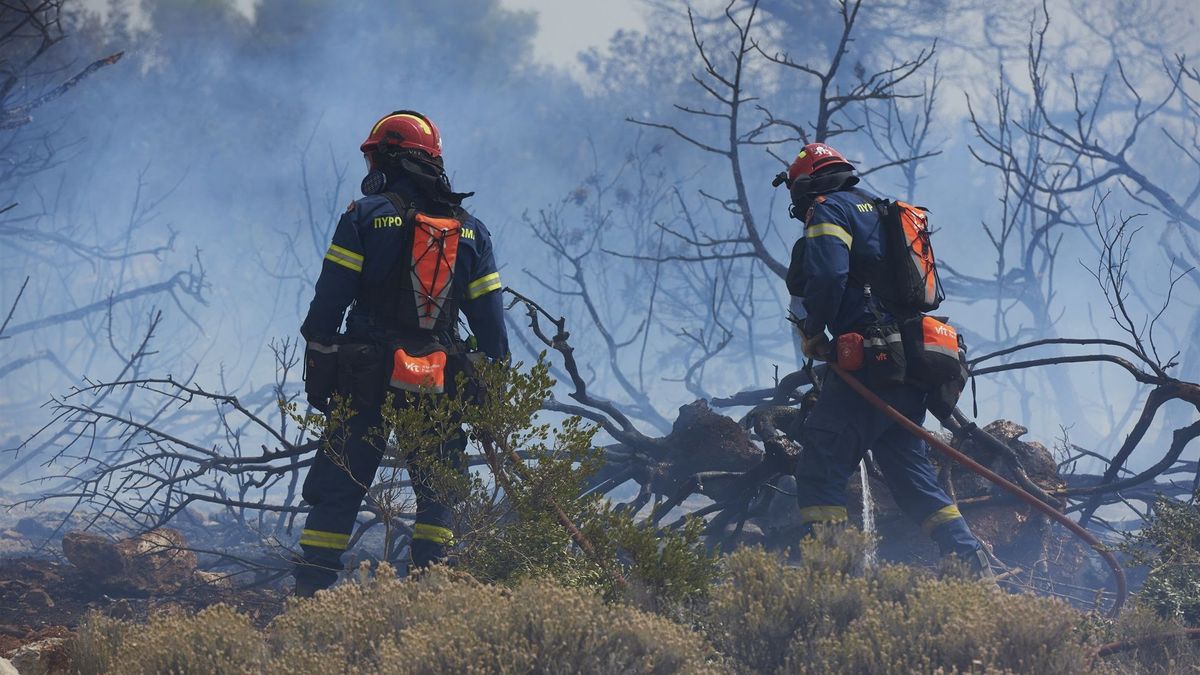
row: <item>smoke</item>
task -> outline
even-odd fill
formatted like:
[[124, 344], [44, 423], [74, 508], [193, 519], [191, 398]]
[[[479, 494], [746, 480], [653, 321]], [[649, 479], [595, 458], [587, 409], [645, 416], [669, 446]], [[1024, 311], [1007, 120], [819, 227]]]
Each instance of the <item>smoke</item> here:
[[[96, 255], [32, 245], [10, 250], [0, 272], [5, 303], [28, 275], [31, 289], [18, 309], [17, 323], [93, 304], [191, 269], [209, 284], [200, 295], [177, 291], [150, 295], [44, 330], [14, 335], [4, 346], [13, 355], [51, 349], [57, 356], [5, 377], [0, 399], [23, 416], [7, 432], [20, 437], [42, 424], [36, 405], [85, 378], [113, 377], [137, 349], [152, 310], [164, 311], [145, 370], [232, 391], [261, 391], [274, 381], [270, 340], [296, 335], [335, 219], [356, 194], [362, 166], [357, 147], [375, 118], [396, 108], [420, 109], [443, 130], [447, 165], [456, 189], [477, 191], [467, 205], [496, 236], [503, 282], [526, 290], [569, 319], [583, 360], [595, 370], [595, 387], [622, 403], [630, 400], [608, 369], [605, 342], [579, 298], [554, 294], [571, 266], [548, 250], [529, 223], [557, 216], [574, 246], [593, 241], [582, 272], [604, 282], [591, 288], [613, 342], [634, 341], [620, 359], [666, 420], [674, 407], [704, 393], [725, 395], [795, 369], [795, 358], [783, 313], [787, 296], [778, 278], [738, 266], [716, 267], [704, 274], [605, 257], [610, 252], [653, 256], [687, 248], [660, 227], [718, 238], [736, 222], [719, 201], [731, 197], [728, 160], [698, 150], [668, 132], [632, 125], [625, 118], [689, 126], [698, 138], [720, 142], [720, 120], [696, 119], [676, 109], [699, 101], [692, 74], [702, 70], [686, 20], [671, 3], [645, 5], [645, 31], [623, 31], [572, 70], [547, 66], [534, 58], [535, 18], [491, 0], [392, 3], [266, 0], [247, 13], [233, 2], [146, 0], [135, 13], [116, 1], [100, 13], [69, 3], [66, 24], [70, 37], [51, 55], [50, 75], [123, 49], [125, 60], [91, 78], [22, 133], [26, 139], [49, 138], [56, 151], [53, 165], [2, 187], [32, 227], [108, 253], [159, 249], [116, 264]], [[943, 152], [920, 166], [916, 200], [933, 209], [941, 258], [987, 279], [998, 262], [979, 223], [999, 221], [1000, 179], [973, 158], [967, 99], [987, 124], [997, 116], [988, 99], [999, 85], [1012, 84], [1014, 108], [1029, 104], [1030, 79], [1021, 66], [1040, 2], [1003, 11], [971, 6], [955, 12], [932, 1], [903, 11], [879, 3], [855, 56], [872, 68], [906, 58], [939, 36], [941, 86], [931, 138]], [[1136, 13], [1160, 30], [1152, 39], [1117, 39], [1128, 25], [1080, 3], [1061, 1], [1050, 7], [1057, 28], [1048, 50], [1054, 104], [1070, 115], [1070, 73], [1087, 89], [1115, 76], [1119, 56], [1151, 100], [1168, 88], [1156, 57], [1180, 45], [1196, 10], [1183, 3]], [[1023, 394], [1080, 397], [1059, 405], [1077, 415], [1073, 439], [1092, 444], [1118, 437], [1133, 390], [1127, 381], [1085, 368], [1058, 376], [1072, 391], [1000, 378], [981, 384], [981, 416], [1029, 419], [1042, 439], [1057, 433], [1060, 414]], [[1095, 265], [1096, 238], [1083, 227], [1065, 228], [1049, 312], [1057, 335], [1096, 335], [1108, 311], [1084, 267]], [[817, 58], [836, 42], [839, 16], [823, 3], [764, 3], [763, 44], [798, 59]], [[768, 187], [780, 161], [753, 147], [741, 167], [774, 257], [786, 262], [800, 225], [786, 218], [786, 199]], [[763, 104], [781, 112], [804, 111], [815, 94], [813, 83], [759, 63], [747, 74]], [[1162, 295], [1163, 252], [1149, 233], [1136, 258], [1138, 293], [1153, 307]], [[968, 332], [995, 341], [996, 303], [952, 301], [947, 308]], [[699, 10], [699, 31], [721, 60], [729, 38], [721, 14]], [[882, 164], [880, 149], [856, 134], [830, 139], [866, 166]], [[719, 343], [726, 330], [732, 342], [703, 369], [702, 393], [680, 382], [705, 349]], [[1000, 304], [1013, 335], [1044, 329], [1017, 302]], [[688, 305], [690, 294], [713, 285], [732, 294], [716, 313]], [[1101, 126], [1119, 130], [1132, 102], [1127, 92], [1102, 114]], [[871, 175], [869, 186], [886, 194], [905, 189], [904, 177], [896, 171]], [[1182, 343], [1194, 318], [1186, 312], [1166, 318], [1168, 335]], [[1160, 136], [1144, 138], [1133, 154], [1168, 156], [1169, 142]], [[1086, 224], [1089, 195], [1073, 195], [1075, 217]], [[1110, 202], [1114, 215], [1138, 206], [1120, 194]], [[1161, 233], [1164, 219], [1150, 214], [1146, 227]], [[1195, 312], [1195, 286], [1188, 286], [1188, 312]], [[1166, 165], [1161, 180], [1182, 182]]]

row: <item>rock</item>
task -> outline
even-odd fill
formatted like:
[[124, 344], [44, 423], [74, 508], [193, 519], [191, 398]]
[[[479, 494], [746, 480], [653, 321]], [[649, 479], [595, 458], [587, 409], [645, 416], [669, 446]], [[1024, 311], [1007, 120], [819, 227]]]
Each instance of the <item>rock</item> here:
[[20, 675], [19, 671], [15, 668], [9, 660], [4, 658], [0, 658], [0, 675]]
[[29, 610], [33, 610], [50, 608], [54, 606], [53, 600], [45, 590], [37, 588], [25, 593], [21, 598], [21, 603]]
[[63, 551], [68, 560], [88, 576], [99, 579], [105, 579], [121, 575], [124, 571], [125, 563], [115, 544], [100, 536], [82, 532], [68, 532], [63, 539]]
[[[745, 471], [760, 461], [764, 453], [750, 439], [748, 434], [735, 420], [711, 410], [706, 401], [699, 400], [680, 407], [678, 416], [669, 435], [663, 438], [668, 451], [653, 471], [655, 475], [653, 486], [659, 492], [674, 493], [684, 481], [697, 472], [714, 471]], [[710, 497], [720, 500], [720, 496], [713, 492]], [[722, 487], [714, 482], [711, 488]]]
[[123, 598], [114, 602], [105, 609], [105, 614], [113, 618], [121, 620], [130, 620], [134, 618], [135, 614], [133, 607], [129, 600]]
[[17, 532], [29, 538], [47, 539], [51, 537], [55, 534], [55, 529], [46, 525], [36, 518], [28, 517], [19, 520], [13, 529]]
[[[742, 529], [733, 543], [737, 546], [763, 546], [766, 542], [766, 537], [761, 528], [754, 524], [748, 522], [743, 525]], [[736, 523], [731, 523], [725, 528], [723, 533], [725, 537], [731, 537], [735, 534], [736, 528]], [[731, 545], [729, 549], [734, 548]]]
[[27, 644], [19, 648], [10, 655], [10, 666], [22, 675], [46, 675], [53, 673], [66, 671], [69, 666], [69, 658], [66, 652], [65, 638], [49, 638]]
[[221, 573], [197, 570], [193, 574], [193, 579], [196, 584], [206, 586], [214, 589], [227, 590], [232, 588], [232, 583], [229, 575]]
[[63, 539], [63, 550], [68, 560], [85, 574], [109, 590], [144, 595], [173, 593], [192, 581], [197, 563], [195, 554], [187, 548], [187, 543], [178, 531], [166, 528], [159, 528], [137, 536], [113, 543], [95, 535], [81, 532], [70, 532]]

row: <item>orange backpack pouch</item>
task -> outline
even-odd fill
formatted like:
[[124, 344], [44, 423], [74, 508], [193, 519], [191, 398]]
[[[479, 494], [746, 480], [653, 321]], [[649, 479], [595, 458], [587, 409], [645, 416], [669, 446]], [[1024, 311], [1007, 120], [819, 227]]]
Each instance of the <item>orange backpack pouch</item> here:
[[445, 374], [447, 355], [444, 351], [435, 351], [419, 356], [413, 355], [401, 347], [394, 350], [392, 375], [389, 383], [391, 387], [401, 390], [425, 394], [442, 394], [445, 389]]
[[461, 223], [456, 219], [429, 216], [421, 213], [416, 213], [412, 256], [412, 278], [418, 317], [418, 323], [421, 328], [432, 329], [440, 315], [450, 292], [461, 233]]
[[922, 307], [935, 308], [941, 303], [941, 291], [938, 281], [936, 262], [930, 240], [927, 213], [921, 209], [902, 202], [897, 202], [899, 218], [911, 266], [915, 272], [913, 280], [921, 289], [916, 293]]

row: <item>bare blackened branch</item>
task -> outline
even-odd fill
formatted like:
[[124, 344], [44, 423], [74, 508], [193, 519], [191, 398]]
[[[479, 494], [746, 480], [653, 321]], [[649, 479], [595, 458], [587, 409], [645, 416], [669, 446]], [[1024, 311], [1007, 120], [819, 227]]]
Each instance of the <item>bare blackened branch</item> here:
[[11, 129], [30, 123], [33, 119], [32, 115], [33, 111], [50, 102], [60, 97], [98, 70], [116, 63], [122, 58], [125, 52], [119, 52], [93, 62], [82, 71], [56, 87], [52, 90], [24, 104], [6, 109], [0, 109], [0, 129]]

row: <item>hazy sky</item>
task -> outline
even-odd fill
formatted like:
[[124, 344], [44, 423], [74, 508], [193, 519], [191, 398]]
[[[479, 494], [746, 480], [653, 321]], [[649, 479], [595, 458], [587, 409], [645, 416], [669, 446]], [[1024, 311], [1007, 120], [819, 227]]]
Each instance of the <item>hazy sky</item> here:
[[514, 9], [533, 10], [539, 13], [539, 33], [535, 41], [535, 55], [542, 62], [568, 67], [575, 65], [575, 55], [588, 48], [603, 45], [615, 31], [621, 28], [641, 29], [644, 25], [637, 0], [501, 0], [501, 5]]
[[[539, 13], [539, 33], [535, 41], [535, 56], [540, 62], [573, 69], [577, 64], [575, 57], [580, 52], [589, 48], [603, 45], [616, 30], [623, 28], [641, 29], [644, 25], [639, 8], [640, 0], [500, 0], [500, 5], [517, 10], [531, 10]], [[103, 13], [107, 11], [110, 0], [82, 0], [85, 6]], [[252, 12], [258, 0], [234, 0], [234, 5], [247, 14]], [[125, 0], [130, 7], [140, 7], [140, 0]]]

